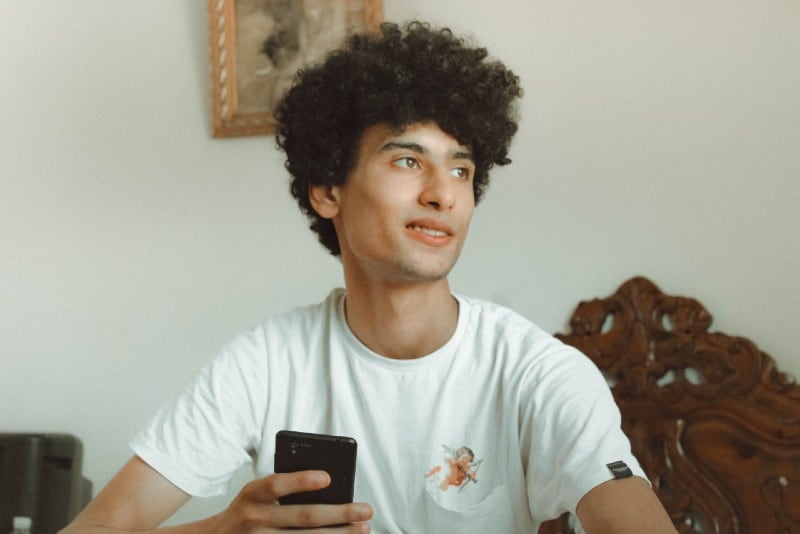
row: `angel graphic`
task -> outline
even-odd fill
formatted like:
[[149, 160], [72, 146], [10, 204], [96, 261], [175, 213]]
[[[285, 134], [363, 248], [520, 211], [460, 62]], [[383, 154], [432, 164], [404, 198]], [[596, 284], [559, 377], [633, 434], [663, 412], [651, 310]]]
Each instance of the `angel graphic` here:
[[435, 466], [426, 473], [425, 477], [429, 479], [429, 484], [434, 484], [438, 483], [438, 489], [443, 492], [448, 490], [452, 486], [459, 488], [459, 494], [466, 486], [466, 482], [477, 483], [477, 472], [483, 460], [474, 461], [475, 456], [472, 450], [467, 447], [463, 447], [454, 449], [442, 444], [444, 464]]

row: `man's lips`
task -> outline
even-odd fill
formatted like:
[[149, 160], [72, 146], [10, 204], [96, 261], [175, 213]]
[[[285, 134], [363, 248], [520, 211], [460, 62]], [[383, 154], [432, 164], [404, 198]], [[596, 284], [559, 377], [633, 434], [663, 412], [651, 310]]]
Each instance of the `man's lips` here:
[[411, 237], [426, 244], [433, 246], [445, 246], [452, 240], [454, 231], [449, 225], [441, 221], [430, 219], [422, 219], [409, 222], [406, 226], [406, 230]]
[[452, 236], [454, 232], [451, 226], [441, 220], [435, 219], [420, 219], [411, 221], [405, 226], [408, 228], [424, 232], [433, 235]]

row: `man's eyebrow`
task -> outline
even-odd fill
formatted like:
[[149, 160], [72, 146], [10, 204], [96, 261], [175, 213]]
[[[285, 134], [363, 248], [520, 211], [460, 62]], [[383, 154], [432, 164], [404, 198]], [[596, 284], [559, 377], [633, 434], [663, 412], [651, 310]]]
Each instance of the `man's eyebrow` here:
[[[429, 150], [425, 147], [417, 143], [398, 141], [390, 141], [381, 147], [381, 151], [388, 151], [396, 149], [400, 149], [409, 150], [421, 154], [428, 154]], [[464, 150], [457, 150], [450, 155], [451, 159], [475, 161], [474, 160], [472, 153]]]
[[420, 144], [409, 142], [396, 141], [392, 141], [385, 144], [381, 149], [381, 151], [388, 151], [398, 149], [410, 150], [417, 153], [422, 154], [427, 154], [428, 150]]
[[472, 153], [467, 151], [457, 151], [452, 154], [452, 159], [462, 159], [472, 161], [474, 162], [474, 159]]

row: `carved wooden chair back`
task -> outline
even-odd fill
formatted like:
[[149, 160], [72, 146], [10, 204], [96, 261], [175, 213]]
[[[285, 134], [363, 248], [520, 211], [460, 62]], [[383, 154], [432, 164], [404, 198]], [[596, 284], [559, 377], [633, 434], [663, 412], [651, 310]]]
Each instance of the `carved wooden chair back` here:
[[[772, 358], [759, 350], [751, 340], [708, 331], [713, 317], [695, 299], [665, 295], [646, 278], [637, 277], [626, 282], [609, 298], [580, 302], [571, 320], [571, 333], [556, 336], [581, 350], [595, 362], [607, 378], [622, 415], [622, 426], [657, 494], [681, 533], [754, 533], [763, 534], [800, 532], [800, 388], [786, 375], [778, 371]], [[542, 526], [540, 533], [572, 533], [567, 514]]]

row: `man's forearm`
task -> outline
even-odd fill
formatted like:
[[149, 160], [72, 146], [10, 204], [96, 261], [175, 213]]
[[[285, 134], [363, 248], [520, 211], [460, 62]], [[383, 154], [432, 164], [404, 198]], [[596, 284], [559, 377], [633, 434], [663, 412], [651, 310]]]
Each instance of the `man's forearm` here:
[[170, 534], [208, 534], [217, 516], [212, 517], [197, 521], [180, 525], [144, 530], [129, 530], [99, 525], [75, 523], [68, 525], [57, 534], [117, 534], [130, 533], [145, 534], [149, 533]]

